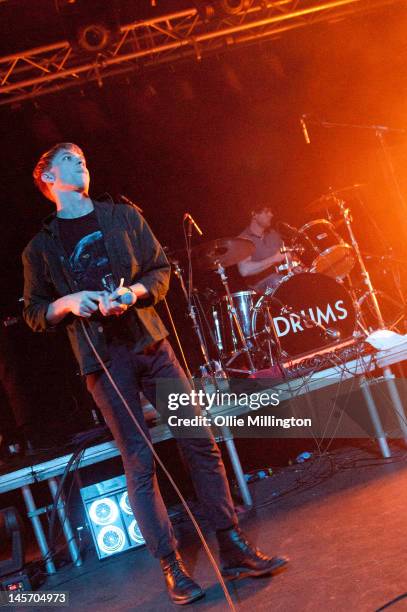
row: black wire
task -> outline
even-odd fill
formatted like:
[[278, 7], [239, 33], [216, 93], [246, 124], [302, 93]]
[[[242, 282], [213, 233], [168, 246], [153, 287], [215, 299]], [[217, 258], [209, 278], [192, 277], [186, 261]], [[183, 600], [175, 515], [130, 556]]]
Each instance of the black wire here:
[[89, 443], [89, 441], [86, 441], [73, 454], [67, 465], [63, 474], [59, 482], [52, 509], [51, 514], [48, 533], [49, 549], [52, 556], [53, 556], [54, 540], [54, 535], [55, 523], [57, 515], [57, 510], [59, 499], [62, 493], [63, 488], [66, 479], [70, 471], [72, 466], [76, 463], [74, 470], [78, 469], [81, 460], [86, 447]]
[[[32, 563], [45, 563], [55, 558], [55, 556], [64, 550], [69, 544], [67, 541], [63, 546], [56, 550], [56, 542], [62, 533], [63, 529], [63, 525], [61, 525], [59, 533], [54, 538], [54, 532], [58, 505], [65, 481], [69, 473], [74, 473], [78, 468], [83, 454], [88, 446], [95, 443], [95, 438], [92, 438], [90, 434], [74, 451], [66, 466], [58, 485], [57, 491], [53, 503], [49, 521], [48, 538], [48, 554], [39, 560]], [[72, 480], [65, 506], [69, 504], [69, 499], [73, 489], [74, 480]], [[98, 435], [99, 440], [103, 440], [106, 435], [101, 438]]]
[[376, 612], [380, 612], [400, 601], [405, 598], [407, 598], [407, 592], [400, 595], [386, 603], [385, 605], [374, 611]]
[[[291, 494], [309, 490], [321, 484], [336, 474], [343, 470], [356, 469], [362, 470], [366, 468], [402, 463], [407, 459], [407, 453], [403, 452], [398, 456], [394, 456], [390, 458], [380, 458], [376, 459], [365, 457], [360, 457], [353, 461], [348, 459], [348, 456], [342, 459], [337, 455], [343, 452], [342, 448], [335, 451], [324, 452], [320, 455], [302, 464], [297, 464], [293, 465], [290, 471], [295, 470], [299, 474], [295, 482], [286, 489], [277, 493], [273, 491], [273, 496], [258, 504], [254, 504], [256, 509], [264, 508], [276, 503], [282, 498]], [[324, 466], [324, 459], [329, 461], [329, 469], [319, 473], [315, 473], [315, 470]], [[355, 453], [360, 454], [361, 450], [355, 448]], [[366, 461], [371, 463], [357, 463]], [[287, 471], [283, 467], [281, 471]]]
[[[30, 561], [25, 567], [33, 566], [38, 570], [30, 576], [34, 579], [38, 577], [38, 576], [45, 577], [49, 576], [47, 572], [38, 568], [48, 561], [53, 559], [61, 554], [69, 546], [69, 542], [65, 541], [62, 545], [57, 548], [56, 545], [63, 533], [63, 523], [59, 526], [59, 530], [55, 538], [54, 550], [49, 549], [49, 551], [45, 558], [41, 558]], [[65, 503], [66, 509], [69, 505], [75, 482], [73, 478], [66, 498]], [[80, 457], [74, 470], [78, 469], [81, 458]], [[69, 570], [71, 566], [70, 563], [66, 563], [69, 567]], [[64, 521], [68, 518], [67, 512]], [[89, 541], [88, 548], [92, 545]], [[83, 553], [83, 549], [79, 552]]]

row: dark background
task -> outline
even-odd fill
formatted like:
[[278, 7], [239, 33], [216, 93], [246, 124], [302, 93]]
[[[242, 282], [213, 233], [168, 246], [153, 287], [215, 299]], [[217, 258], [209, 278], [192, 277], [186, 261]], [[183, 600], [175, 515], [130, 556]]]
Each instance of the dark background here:
[[[373, 131], [309, 125], [311, 145], [305, 143], [298, 119], [305, 112], [313, 119], [353, 124], [380, 124], [407, 129], [407, 9], [394, 7], [380, 10], [373, 15], [307, 27], [276, 39], [192, 62], [180, 63], [143, 74], [105, 79], [102, 87], [92, 84], [0, 109], [0, 172], [2, 227], [0, 251], [2, 266], [1, 318], [19, 314], [18, 298], [22, 295], [21, 251], [53, 207], [33, 186], [31, 172], [41, 152], [59, 141], [72, 141], [84, 148], [91, 174], [91, 195], [124, 193], [139, 204], [160, 241], [171, 249], [183, 247], [182, 216], [188, 210], [202, 227], [205, 240], [238, 234], [248, 222], [251, 207], [263, 202], [272, 205], [277, 218], [298, 226], [325, 213], [306, 213], [305, 206], [329, 188], [364, 183], [363, 187], [349, 196], [357, 238], [365, 252], [382, 256], [392, 246], [394, 258], [402, 263], [368, 260], [375, 286], [396, 297], [393, 271], [404, 289], [404, 262], [406, 254], [407, 217], [391, 187], [379, 143]], [[47, 28], [46, 1], [23, 3], [20, 11], [12, 10], [16, 3], [6, 3], [0, 16], [2, 54], [46, 42], [42, 35], [60, 40], [60, 31]], [[74, 372], [76, 367], [64, 353], [69, 350], [59, 342], [35, 338], [27, 329], [23, 339], [13, 344], [15, 351], [32, 352], [29, 368], [51, 413], [65, 403], [42, 381], [55, 378], [63, 352], [65, 382], [61, 380], [58, 394], [71, 393], [71, 383], [66, 383], [66, 370]], [[199, 362], [190, 327], [186, 321], [182, 300], [174, 278], [168, 299], [194, 368]], [[403, 193], [406, 197], [407, 134], [387, 134], [386, 140]], [[202, 285], [219, 286], [216, 276], [202, 278]], [[234, 290], [243, 288], [232, 271]]]

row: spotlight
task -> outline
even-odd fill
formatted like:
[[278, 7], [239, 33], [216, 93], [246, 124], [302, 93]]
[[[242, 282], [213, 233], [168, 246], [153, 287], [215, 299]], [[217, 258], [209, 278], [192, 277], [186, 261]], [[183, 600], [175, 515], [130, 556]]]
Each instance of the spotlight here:
[[121, 508], [125, 514], [130, 515], [132, 516], [133, 514], [131, 507], [129, 503], [128, 493], [126, 490], [122, 495], [119, 503]]
[[115, 525], [110, 525], [108, 526], [104, 526], [100, 531], [97, 537], [98, 544], [102, 552], [108, 555], [113, 554], [119, 552], [123, 549], [126, 544], [126, 539], [125, 532], [119, 527]]
[[98, 53], [107, 47], [111, 41], [113, 35], [117, 34], [119, 30], [119, 23], [120, 7], [117, 0], [93, 0], [91, 9], [87, 0], [55, 0], [56, 8], [61, 20], [66, 35], [71, 44], [88, 53]]
[[89, 509], [89, 515], [93, 522], [99, 525], [105, 525], [113, 523], [117, 520], [119, 512], [117, 505], [112, 499], [108, 498], [102, 498], [104, 499], [95, 500], [91, 505]]
[[128, 528], [129, 533], [130, 537], [135, 543], [139, 545], [144, 544], [144, 539], [142, 535], [139, 527], [136, 521], [137, 520], [132, 520]]
[[111, 37], [111, 32], [102, 24], [90, 24], [79, 28], [77, 35], [78, 43], [80, 47], [89, 52], [95, 52], [100, 51], [108, 45]]
[[80, 492], [86, 511], [92, 536], [99, 559], [133, 548], [142, 546], [145, 542], [134, 516], [129, 502], [125, 476], [121, 476], [82, 488]]
[[217, 0], [218, 8], [223, 12], [229, 15], [235, 15], [242, 12], [247, 11], [252, 5], [254, 0]]

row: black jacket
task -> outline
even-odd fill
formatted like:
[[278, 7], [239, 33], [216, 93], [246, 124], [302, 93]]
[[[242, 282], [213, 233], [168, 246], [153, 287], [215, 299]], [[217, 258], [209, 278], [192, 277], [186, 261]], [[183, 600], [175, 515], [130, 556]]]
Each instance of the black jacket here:
[[[141, 350], [146, 346], [165, 337], [168, 333], [156, 311], [154, 305], [164, 298], [169, 286], [170, 266], [162, 248], [144, 219], [134, 208], [126, 205], [114, 205], [107, 203], [93, 202], [109, 258], [113, 275], [117, 286], [123, 276], [125, 286], [139, 282], [145, 286], [150, 294], [148, 299], [140, 300], [122, 316], [137, 338], [137, 350]], [[24, 319], [34, 331], [45, 331], [51, 327], [45, 318], [49, 304], [58, 298], [81, 290], [73, 276], [67, 255], [63, 248], [59, 235], [58, 223], [55, 213], [45, 220], [42, 228], [24, 249], [22, 257], [24, 268]], [[78, 317], [69, 314], [60, 324], [66, 327], [71, 344], [82, 373], [86, 374], [97, 370], [101, 367], [87, 341]], [[103, 361], [108, 364], [109, 360], [103, 324], [100, 318], [94, 317], [85, 320], [85, 324], [92, 340]]]

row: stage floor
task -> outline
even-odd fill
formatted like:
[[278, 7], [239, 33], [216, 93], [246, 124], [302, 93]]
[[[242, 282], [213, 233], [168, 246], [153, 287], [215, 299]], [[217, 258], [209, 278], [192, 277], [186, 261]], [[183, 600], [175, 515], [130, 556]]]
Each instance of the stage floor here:
[[[289, 568], [272, 578], [247, 579], [229, 584], [229, 590], [238, 610], [268, 610], [289, 612], [344, 611], [372, 612], [407, 591], [407, 456], [401, 447], [393, 444], [394, 458], [386, 460], [379, 458], [373, 444], [363, 451], [355, 447], [343, 448], [304, 464], [284, 468], [271, 477], [250, 485], [257, 508], [242, 517], [242, 525], [252, 541], [268, 553], [289, 555]], [[67, 566], [48, 578], [41, 588], [48, 590], [66, 590], [70, 592], [70, 608], [78, 611], [127, 610], [155, 612], [175, 609], [167, 598], [158, 562], [144, 549], [127, 552], [100, 563], [91, 547], [85, 555], [83, 567]], [[217, 583], [212, 569], [190, 526], [185, 521], [176, 526], [187, 563], [195, 577], [206, 590], [206, 598], [184, 609], [203, 611], [228, 610], [221, 588]], [[396, 610], [407, 609], [407, 598], [390, 608]], [[214, 535], [208, 535], [211, 548], [216, 550]]]

